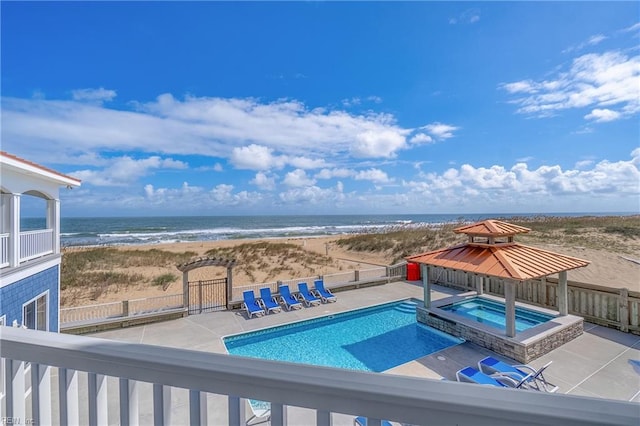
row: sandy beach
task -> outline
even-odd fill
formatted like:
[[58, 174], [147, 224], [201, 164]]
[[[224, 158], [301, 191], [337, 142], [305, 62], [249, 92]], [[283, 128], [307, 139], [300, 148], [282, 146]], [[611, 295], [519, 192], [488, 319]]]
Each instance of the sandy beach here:
[[[226, 240], [199, 242], [186, 242], [133, 246], [119, 246], [117, 250], [158, 250], [180, 253], [188, 251], [196, 253], [196, 257], [206, 256], [206, 252], [212, 249], [236, 248], [242, 245], [251, 245], [261, 243], [283, 243], [296, 246], [320, 260], [317, 264], [291, 261], [280, 272], [273, 266], [278, 262], [285, 264], [282, 259], [264, 257], [252, 259], [259, 267], [240, 263], [234, 269], [233, 274], [234, 286], [330, 274], [351, 270], [362, 270], [379, 266], [390, 265], [393, 259], [384, 252], [364, 252], [348, 250], [335, 243], [340, 239], [349, 236], [326, 236], [328, 237]], [[627, 288], [633, 291], [640, 291], [640, 253], [634, 253], [636, 241], [632, 246], [618, 252], [610, 249], [597, 249], [544, 243], [530, 244], [541, 248], [588, 260], [592, 263], [586, 268], [569, 271], [569, 280], [594, 284], [615, 288]], [[91, 297], [87, 292], [77, 288], [63, 289], [62, 307], [93, 304], [158, 296], [178, 293], [182, 291], [182, 273], [173, 264], [162, 267], [154, 266], [140, 266], [114, 269], [151, 278], [163, 274], [171, 274], [176, 279], [164, 286], [144, 284], [124, 286], [110, 286], [97, 297]], [[206, 280], [226, 277], [226, 269], [221, 267], [206, 267], [189, 272], [189, 281]], [[64, 251], [88, 250], [83, 248], [69, 248]]]

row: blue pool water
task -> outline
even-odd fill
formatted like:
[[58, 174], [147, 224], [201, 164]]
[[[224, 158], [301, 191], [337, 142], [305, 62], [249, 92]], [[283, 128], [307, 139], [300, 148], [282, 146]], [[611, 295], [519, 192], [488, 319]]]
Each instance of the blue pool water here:
[[[480, 297], [476, 297], [464, 301], [441, 307], [440, 309], [453, 312], [459, 315], [496, 328], [505, 329], [506, 325], [505, 304]], [[520, 307], [516, 307], [516, 333], [546, 322], [552, 320], [554, 316], [541, 313]]]
[[416, 301], [408, 300], [358, 310], [224, 338], [224, 344], [230, 354], [258, 358], [366, 371], [381, 372], [415, 359], [460, 343], [462, 340], [416, 322]]

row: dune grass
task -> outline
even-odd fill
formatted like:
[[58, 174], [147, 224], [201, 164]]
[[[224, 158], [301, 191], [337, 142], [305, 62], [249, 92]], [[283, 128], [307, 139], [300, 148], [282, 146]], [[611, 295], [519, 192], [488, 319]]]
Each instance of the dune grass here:
[[258, 270], [268, 271], [267, 281], [287, 271], [294, 271], [293, 265], [303, 265], [310, 275], [316, 275], [321, 267], [332, 264], [333, 260], [327, 256], [316, 253], [309, 252], [299, 245], [290, 243], [261, 241], [240, 244], [234, 247], [216, 248], [206, 252], [207, 256], [235, 259], [237, 263], [236, 269], [244, 272], [253, 282], [255, 278], [254, 272]]
[[[78, 250], [65, 250], [62, 260], [61, 277], [61, 289], [74, 288], [101, 288], [105, 289], [111, 286], [123, 287], [146, 283], [143, 275], [132, 272], [121, 272], [129, 268], [154, 266], [159, 267], [174, 266], [178, 263], [184, 262], [197, 254], [193, 252], [177, 253], [155, 249], [147, 250], [122, 250], [106, 247]], [[163, 277], [162, 286], [166, 283], [167, 277]]]
[[[530, 228], [530, 233], [518, 235], [515, 240], [524, 244], [549, 243], [567, 246], [576, 246], [617, 251], [624, 253], [637, 253], [640, 248], [640, 214], [630, 216], [605, 216], [559, 217], [544, 216], [531, 218], [515, 218], [505, 219], [507, 222]], [[339, 240], [337, 244], [351, 251], [384, 253], [391, 263], [397, 262], [408, 256], [449, 246], [466, 241], [466, 236], [453, 233], [453, 229], [462, 224], [447, 224], [437, 229], [429, 226], [393, 228], [383, 232], [357, 235]]]

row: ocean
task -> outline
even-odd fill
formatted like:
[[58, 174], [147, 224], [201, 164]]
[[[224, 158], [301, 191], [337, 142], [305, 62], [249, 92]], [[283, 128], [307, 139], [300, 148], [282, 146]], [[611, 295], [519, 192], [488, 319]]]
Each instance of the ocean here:
[[[471, 222], [489, 218], [536, 217], [542, 214], [429, 214], [415, 215], [316, 215], [284, 216], [221, 216], [143, 217], [69, 218], [61, 218], [61, 245], [65, 247], [78, 246], [133, 245], [179, 242], [237, 239], [296, 237], [312, 237], [371, 232], [378, 232], [394, 227], [415, 227], [448, 223]], [[20, 227], [23, 231], [45, 228], [45, 218], [22, 218]], [[592, 213], [559, 214], [555, 213], [549, 216], [569, 216], [600, 215]]]

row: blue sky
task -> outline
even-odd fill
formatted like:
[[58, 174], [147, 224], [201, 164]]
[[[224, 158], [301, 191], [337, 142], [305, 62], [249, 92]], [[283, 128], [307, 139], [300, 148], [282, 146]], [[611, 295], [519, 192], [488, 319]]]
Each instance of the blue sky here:
[[247, 3], [93, 2], [61, 3], [1, 2], [2, 149], [81, 179], [82, 187], [62, 192], [63, 216], [410, 213], [635, 212], [640, 210], [640, 27], [638, 2], [449, 2], [368, 3], [307, 2]]

